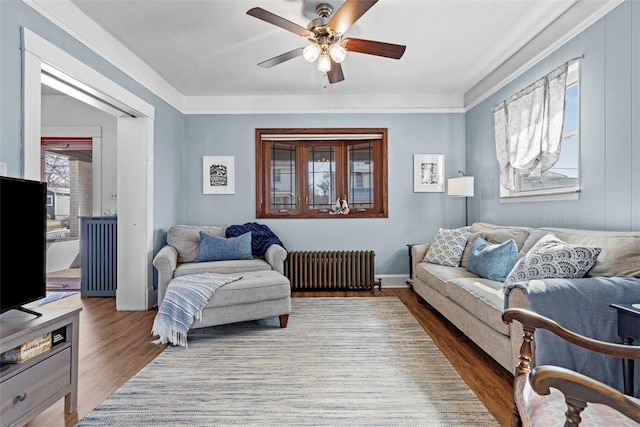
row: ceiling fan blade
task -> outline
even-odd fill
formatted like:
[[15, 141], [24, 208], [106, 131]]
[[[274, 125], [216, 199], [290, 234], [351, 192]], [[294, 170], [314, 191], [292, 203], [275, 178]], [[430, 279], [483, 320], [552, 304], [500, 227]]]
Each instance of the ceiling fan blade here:
[[255, 7], [247, 11], [247, 14], [254, 17], [277, 26], [300, 36], [305, 37], [314, 37], [314, 33], [299, 25], [285, 19], [273, 13], [259, 7]]
[[300, 47], [285, 53], [261, 62], [258, 65], [264, 68], [270, 68], [276, 65], [280, 64], [284, 62], [302, 55], [303, 51], [303, 47]]
[[344, 46], [347, 51], [379, 56], [395, 59], [401, 59], [407, 46], [401, 45], [355, 38], [347, 38], [342, 41]]
[[332, 15], [330, 21], [328, 22], [328, 26], [338, 33], [343, 34], [365, 13], [379, 0], [346, 0], [344, 4]]
[[340, 63], [336, 63], [335, 61], [331, 60], [331, 68], [329, 72], [327, 72], [327, 76], [330, 84], [336, 83], [340, 82], [344, 80], [344, 77], [341, 65]]

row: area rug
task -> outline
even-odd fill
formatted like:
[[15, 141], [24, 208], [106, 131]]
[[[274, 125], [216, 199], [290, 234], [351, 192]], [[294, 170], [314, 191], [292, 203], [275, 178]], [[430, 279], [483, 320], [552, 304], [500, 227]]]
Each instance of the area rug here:
[[497, 422], [466, 384], [400, 300], [395, 297], [354, 297], [350, 298], [292, 298], [292, 309], [287, 328], [281, 330], [277, 318], [194, 330], [189, 333], [189, 348], [169, 347], [98, 407], [79, 422], [79, 426], [127, 425], [274, 426], [498, 426]]

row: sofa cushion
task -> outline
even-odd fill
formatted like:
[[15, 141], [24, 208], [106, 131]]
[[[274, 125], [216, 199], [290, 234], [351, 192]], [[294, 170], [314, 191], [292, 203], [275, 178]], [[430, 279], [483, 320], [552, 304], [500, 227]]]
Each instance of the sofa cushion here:
[[167, 237], [167, 243], [175, 248], [178, 253], [178, 263], [192, 262], [196, 259], [200, 242], [200, 230], [210, 235], [225, 237], [225, 228], [214, 226], [177, 225], [174, 225], [168, 230]]
[[460, 277], [446, 282], [446, 293], [449, 298], [464, 308], [493, 329], [503, 334], [508, 336], [510, 332], [510, 326], [504, 323], [501, 319], [504, 306], [504, 298], [503, 283], [482, 278], [468, 278]]
[[466, 268], [467, 266], [468, 260], [468, 256], [471, 248], [475, 242], [475, 241], [478, 237], [482, 237], [482, 233], [470, 233], [462, 255], [460, 263], [460, 267], [462, 267]]
[[446, 282], [450, 280], [462, 277], [473, 278], [477, 278], [476, 275], [467, 271], [461, 267], [451, 267], [424, 262], [416, 264], [414, 273], [416, 277], [424, 283], [428, 283], [430, 287], [434, 289], [443, 296], [446, 296]]
[[467, 241], [469, 236], [469, 227], [462, 227], [455, 229], [446, 229], [440, 228], [433, 243], [429, 248], [425, 256], [424, 261], [432, 263], [454, 267], [458, 267]]
[[517, 262], [505, 281], [505, 286], [513, 283], [535, 279], [562, 278], [582, 278], [594, 264], [602, 248], [569, 244], [559, 239], [553, 234], [549, 233], [538, 241], [526, 255]]
[[467, 270], [481, 277], [497, 281], [503, 282], [514, 266], [517, 260], [518, 251], [515, 243], [512, 238], [505, 242], [498, 244], [491, 244], [481, 237], [478, 237], [471, 248], [468, 259]]
[[276, 300], [290, 297], [291, 289], [289, 279], [275, 271], [244, 272], [241, 279], [223, 286], [218, 289], [214, 297], [207, 305], [207, 307], [219, 307], [242, 304], [248, 304], [263, 301]]
[[174, 277], [190, 274], [203, 273], [208, 272], [224, 274], [230, 274], [243, 273], [249, 271], [259, 271], [272, 270], [271, 266], [265, 261], [261, 259], [253, 259], [251, 260], [235, 260], [217, 261], [194, 263], [196, 262], [183, 263], [178, 265], [174, 273]]
[[519, 256], [521, 257], [528, 253], [535, 244], [543, 237], [550, 233], [549, 231], [542, 229], [533, 229], [529, 234], [522, 247], [519, 252]]
[[484, 239], [492, 243], [501, 243], [513, 239], [519, 252], [520, 251], [530, 233], [533, 229], [528, 227], [510, 226], [504, 226], [487, 223], [474, 223], [471, 227], [471, 233], [481, 233]]
[[253, 259], [251, 245], [251, 231], [236, 237], [230, 237], [228, 238], [209, 235], [201, 231], [200, 234], [201, 241], [195, 262], [234, 260], [246, 260]]
[[559, 228], [541, 228], [553, 233], [560, 239], [568, 243], [580, 245], [600, 247], [602, 250], [594, 265], [587, 273], [586, 277], [601, 276], [610, 277], [618, 275], [628, 275], [640, 278], [640, 232], [586, 230]]

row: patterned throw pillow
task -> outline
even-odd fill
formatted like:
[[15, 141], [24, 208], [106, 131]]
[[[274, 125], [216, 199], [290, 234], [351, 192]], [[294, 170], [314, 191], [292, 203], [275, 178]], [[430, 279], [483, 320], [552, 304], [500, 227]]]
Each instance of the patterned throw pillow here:
[[601, 251], [601, 248], [576, 245], [566, 243], [550, 233], [540, 239], [523, 258], [518, 261], [505, 281], [505, 286], [516, 282], [537, 279], [560, 278], [582, 278], [595, 263]]
[[470, 226], [454, 229], [444, 229], [440, 228], [436, 236], [434, 241], [429, 248], [423, 260], [423, 261], [436, 264], [455, 267], [459, 266], [462, 255], [468, 238], [470, 233]]

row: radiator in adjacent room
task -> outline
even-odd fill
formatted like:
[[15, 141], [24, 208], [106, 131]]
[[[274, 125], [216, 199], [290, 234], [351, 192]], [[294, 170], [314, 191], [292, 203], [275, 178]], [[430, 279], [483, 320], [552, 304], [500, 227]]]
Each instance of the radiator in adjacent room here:
[[116, 297], [117, 251], [117, 219], [113, 217], [81, 217], [81, 237], [80, 241], [81, 251], [81, 297]]
[[381, 289], [381, 280], [375, 281], [375, 251], [295, 251], [289, 252], [284, 266], [285, 276], [290, 280], [292, 291], [351, 290], [373, 290], [376, 285]]

